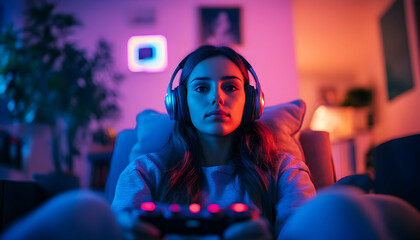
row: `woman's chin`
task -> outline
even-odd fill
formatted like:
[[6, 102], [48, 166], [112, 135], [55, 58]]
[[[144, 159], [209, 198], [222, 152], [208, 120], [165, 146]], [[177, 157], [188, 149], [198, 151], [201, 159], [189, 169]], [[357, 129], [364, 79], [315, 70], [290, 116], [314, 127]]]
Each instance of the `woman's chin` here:
[[227, 128], [225, 128], [221, 126], [216, 126], [210, 129], [207, 129], [203, 131], [197, 130], [200, 132], [205, 135], [213, 136], [217, 137], [221, 137], [226, 136], [232, 133], [237, 128], [231, 128], [233, 129]]

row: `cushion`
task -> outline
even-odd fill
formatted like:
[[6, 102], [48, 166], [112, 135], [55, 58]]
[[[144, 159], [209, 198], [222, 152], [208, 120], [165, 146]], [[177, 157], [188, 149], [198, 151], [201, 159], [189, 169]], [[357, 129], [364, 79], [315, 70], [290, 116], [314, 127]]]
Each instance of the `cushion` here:
[[130, 162], [139, 156], [148, 153], [157, 151], [163, 147], [168, 141], [170, 137], [174, 122], [174, 121], [170, 119], [168, 115], [157, 112], [153, 110], [148, 109], [139, 113], [136, 118], [136, 125], [137, 141], [131, 150], [129, 158]]
[[[261, 117], [258, 121], [264, 122], [274, 132], [275, 140], [281, 152], [289, 153], [299, 159], [303, 160], [304, 158], [297, 136], [302, 124], [306, 108], [305, 103], [301, 100], [298, 100], [281, 104], [265, 108]], [[153, 110], [145, 110], [137, 115], [137, 123], [136, 127], [137, 135], [137, 142], [132, 149], [129, 160], [131, 161], [143, 154], [156, 151], [163, 147], [169, 140], [174, 121], [169, 119], [169, 115], [160, 113]]]
[[263, 122], [273, 131], [276, 142], [280, 152], [289, 153], [297, 158], [297, 159], [304, 160], [303, 152], [300, 144], [298, 140], [298, 134], [301, 128], [306, 110], [306, 106], [303, 100], [296, 100], [291, 102], [281, 104], [265, 108], [263, 113], [259, 121]]
[[371, 176], [367, 173], [363, 174], [357, 174], [346, 176], [334, 183], [333, 187], [337, 186], [346, 185], [350, 186], [357, 187], [366, 193], [370, 193], [372, 189], [373, 185], [373, 180]]

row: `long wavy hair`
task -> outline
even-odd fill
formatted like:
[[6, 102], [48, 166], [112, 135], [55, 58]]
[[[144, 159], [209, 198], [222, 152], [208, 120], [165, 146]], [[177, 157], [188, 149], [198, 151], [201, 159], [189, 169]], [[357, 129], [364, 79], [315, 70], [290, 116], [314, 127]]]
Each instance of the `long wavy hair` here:
[[[241, 184], [241, 191], [248, 193], [254, 203], [261, 209], [263, 213], [269, 220], [273, 220], [274, 204], [269, 194], [271, 184], [275, 170], [275, 165], [278, 158], [278, 154], [273, 135], [270, 129], [260, 122], [256, 121], [245, 123], [242, 118], [242, 123], [235, 131], [236, 137], [233, 144], [235, 155], [232, 160], [234, 167], [234, 172], [233, 177], [238, 177]], [[164, 186], [160, 190], [161, 201], [167, 202], [190, 203], [194, 202], [201, 203], [201, 181], [202, 177], [200, 161], [201, 150], [198, 146], [199, 139], [195, 128], [189, 120], [181, 122], [176, 120], [173, 129], [171, 139], [171, 143], [172, 147], [169, 155], [167, 172]], [[210, 57], [221, 55], [226, 57], [236, 64], [243, 74], [245, 81], [245, 85], [249, 85], [249, 77], [247, 68], [240, 55], [230, 48], [224, 47], [204, 46], [191, 53], [181, 63], [183, 67], [180, 79], [180, 85], [186, 85], [189, 76], [196, 65], [200, 62]]]

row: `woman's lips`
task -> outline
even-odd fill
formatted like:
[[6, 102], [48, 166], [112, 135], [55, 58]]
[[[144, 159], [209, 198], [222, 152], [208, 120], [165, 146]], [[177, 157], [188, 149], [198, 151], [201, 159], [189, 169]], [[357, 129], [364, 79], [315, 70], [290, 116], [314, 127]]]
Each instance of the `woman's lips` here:
[[216, 110], [212, 111], [206, 114], [205, 117], [212, 117], [210, 116], [217, 117], [229, 117], [229, 114], [222, 110]]

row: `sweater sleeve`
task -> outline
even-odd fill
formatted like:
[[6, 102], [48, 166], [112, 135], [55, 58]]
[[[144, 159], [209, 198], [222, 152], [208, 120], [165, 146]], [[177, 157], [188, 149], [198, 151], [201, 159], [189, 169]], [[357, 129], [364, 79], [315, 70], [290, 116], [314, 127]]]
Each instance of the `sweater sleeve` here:
[[133, 208], [139, 208], [141, 203], [147, 201], [152, 201], [156, 199], [157, 186], [161, 179], [164, 172], [164, 167], [159, 157], [155, 154], [147, 154], [139, 157], [130, 163], [121, 174], [116, 187], [115, 196], [111, 205], [112, 211], [117, 212]]
[[308, 168], [304, 162], [295, 158], [294, 156], [287, 154], [282, 154], [280, 158], [277, 178], [276, 201], [275, 209], [276, 211], [276, 216], [274, 228], [275, 228], [275, 235], [278, 236], [286, 221], [291, 214], [297, 209], [309, 200], [314, 197], [316, 193], [315, 188], [310, 178], [310, 173]]

